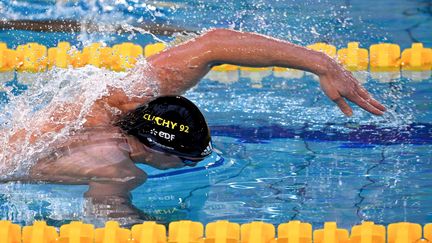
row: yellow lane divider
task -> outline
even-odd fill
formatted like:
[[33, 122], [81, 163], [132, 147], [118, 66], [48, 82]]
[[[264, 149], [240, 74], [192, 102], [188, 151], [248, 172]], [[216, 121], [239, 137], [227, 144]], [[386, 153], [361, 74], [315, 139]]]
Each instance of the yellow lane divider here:
[[337, 57], [336, 56], [336, 48], [335, 46], [324, 43], [314, 43], [316, 44], [309, 45], [306, 47], [313, 50], [322, 52], [333, 58]]
[[0, 72], [6, 72], [13, 71], [15, 67], [17, 61], [16, 52], [15, 50], [8, 49], [6, 44], [4, 43], [0, 43]]
[[64, 225], [60, 227], [60, 234], [58, 240], [58, 242], [63, 243], [81, 243], [79, 242], [86, 243], [90, 243], [94, 241], [94, 226], [90, 224], [85, 224], [81, 222], [71, 222], [70, 224]]
[[2, 220], [0, 224], [0, 243], [7, 243], [299, 243], [401, 243], [432, 242], [432, 223], [426, 224], [422, 230], [422, 225], [406, 222], [395, 223], [388, 225], [387, 229], [382, 225], [377, 225], [372, 222], [365, 222], [352, 228], [351, 233], [346, 229], [338, 228], [336, 222], [324, 222], [324, 228], [313, 230], [311, 224], [298, 221], [292, 221], [280, 224], [277, 228], [277, 237], [274, 225], [263, 222], [253, 222], [240, 225], [224, 220], [208, 223], [205, 227], [205, 237], [204, 233], [204, 225], [199, 222], [185, 220], [169, 223], [168, 236], [165, 226], [154, 222], [146, 222], [135, 225], [130, 229], [121, 228], [118, 222], [108, 221], [103, 228], [95, 228], [93, 225], [75, 221], [60, 227], [59, 234], [54, 227], [48, 225], [43, 221], [35, 221], [32, 226], [24, 226], [21, 232], [21, 226]]
[[168, 242], [173, 243], [202, 243], [204, 242], [203, 233], [204, 228], [202, 224], [198, 222], [194, 222], [186, 220], [182, 220], [182, 221], [173, 222], [169, 224]]
[[[124, 43], [108, 47], [101, 43], [94, 43], [85, 47], [80, 51], [73, 47], [67, 42], [60, 42], [57, 47], [48, 48], [37, 43], [29, 43], [18, 46], [15, 50], [9, 49], [5, 43], [0, 43], [0, 72], [5, 72], [13, 70], [20, 72], [42, 72], [53, 67], [64, 68], [73, 67], [77, 68], [87, 65], [110, 69], [117, 71], [123, 71], [134, 66], [139, 56], [149, 57], [167, 48], [164, 43], [156, 43], [145, 46], [144, 49], [140, 46], [132, 43]], [[422, 43], [413, 43], [411, 47], [406, 49], [401, 52], [399, 45], [388, 43], [383, 43], [371, 45], [369, 49], [361, 48], [359, 42], [349, 42], [347, 47], [337, 50], [335, 46], [324, 43], [316, 43], [306, 47], [310, 49], [323, 52], [333, 58], [337, 58], [346, 68], [352, 71], [361, 71], [369, 69], [373, 72], [381, 72], [405, 70], [416, 71], [429, 71], [432, 67], [432, 49], [424, 47]], [[286, 69], [280, 68], [259, 68], [239, 67], [231, 65], [223, 65], [212, 68], [214, 71], [225, 72], [240, 70], [250, 72], [260, 72], [270, 70], [277, 72], [286, 71]]]
[[206, 234], [205, 243], [236, 243], [240, 241], [240, 225], [235, 223], [231, 223], [231, 222], [225, 220], [221, 220], [216, 222], [210, 223], [206, 225]]
[[278, 227], [278, 237], [277, 242], [280, 243], [287, 243], [296, 242], [300, 243], [305, 242], [312, 242], [312, 228], [311, 224], [305, 223], [303, 223], [299, 221], [289, 221], [291, 222], [280, 224]]
[[395, 44], [383, 43], [385, 44], [375, 44], [370, 47], [370, 68], [372, 72], [385, 71], [398, 71], [400, 67], [400, 47]]
[[158, 53], [162, 51], [166, 48], [166, 45], [163, 43], [153, 43], [155, 44], [150, 44], [145, 46], [144, 54], [146, 58], [147, 57], [148, 57]]
[[424, 238], [430, 241], [431, 243], [432, 241], [432, 223], [428, 223], [430, 224], [426, 224], [424, 227]]
[[398, 223], [389, 225], [388, 230], [388, 243], [394, 243], [413, 242], [418, 242], [422, 237], [422, 229], [420, 225], [406, 222], [402, 222], [404, 223]]
[[406, 49], [402, 52], [401, 65], [403, 70], [418, 71], [424, 71], [431, 70], [432, 64], [432, 49], [430, 48], [424, 48], [422, 43], [414, 43], [411, 48]]
[[357, 42], [349, 42], [347, 48], [343, 48], [338, 51], [337, 54], [338, 58], [340, 61], [348, 70], [353, 71], [364, 71], [368, 69], [369, 63], [368, 54], [368, 50], [363, 48], [359, 48], [359, 43]]
[[46, 71], [47, 65], [47, 48], [44, 46], [37, 43], [30, 43], [18, 46], [16, 49], [17, 56], [15, 64], [15, 67], [18, 72], [24, 72], [22, 71], [31, 72], [42, 72]]
[[120, 227], [118, 223], [113, 221], [109, 221], [105, 224], [105, 228], [96, 229], [95, 232], [95, 243], [125, 243], [129, 242], [130, 236], [130, 230], [121, 228]]
[[71, 49], [71, 45], [67, 42], [60, 42], [57, 47], [51, 48], [48, 49], [48, 68], [52, 68], [54, 66], [61, 68], [68, 68], [72, 63], [73, 55], [70, 55]]
[[246, 243], [271, 243], [276, 242], [275, 237], [275, 228], [272, 224], [261, 222], [250, 222], [252, 223], [248, 223], [241, 225], [241, 242]]
[[362, 243], [385, 242], [386, 236], [386, 231], [384, 226], [380, 225], [376, 225], [372, 222], [365, 222], [361, 225], [355, 226], [352, 228], [350, 240], [351, 243]]
[[143, 49], [141, 46], [130, 43], [125, 43], [121, 44], [115, 45], [113, 47], [113, 59], [111, 64], [111, 68], [115, 71], [123, 71], [131, 68], [135, 65], [138, 58], [142, 55], [143, 55]]
[[165, 243], [167, 240], [166, 234], [166, 230], [165, 226], [158, 224], [155, 222], [144, 222], [143, 224], [135, 225], [131, 228], [132, 233], [131, 238], [137, 243]]
[[313, 234], [314, 240], [315, 243], [325, 243], [330, 242], [341, 243], [348, 242], [349, 236], [349, 234], [347, 230], [343, 229], [338, 229], [336, 223], [334, 222], [326, 222], [324, 225], [324, 229], [315, 230]]
[[19, 225], [13, 224], [9, 221], [0, 221], [0, 241], [7, 243], [16, 243], [21, 242], [22, 235], [21, 234], [21, 228]]
[[51, 226], [47, 226], [46, 222], [42, 221], [38, 221], [34, 222], [33, 226], [24, 226], [22, 232], [22, 242], [25, 243], [54, 243], [57, 238], [58, 238], [58, 234], [55, 228]]

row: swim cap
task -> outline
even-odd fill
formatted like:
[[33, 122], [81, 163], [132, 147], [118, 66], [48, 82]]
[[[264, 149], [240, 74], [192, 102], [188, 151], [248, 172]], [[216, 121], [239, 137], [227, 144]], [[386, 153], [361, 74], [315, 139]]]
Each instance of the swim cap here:
[[212, 149], [210, 132], [205, 119], [197, 106], [187, 99], [181, 96], [164, 96], [159, 97], [145, 105], [139, 107], [135, 110], [129, 113], [117, 123], [123, 130], [139, 139], [140, 142], [153, 149], [182, 157], [202, 159], [212, 153]]

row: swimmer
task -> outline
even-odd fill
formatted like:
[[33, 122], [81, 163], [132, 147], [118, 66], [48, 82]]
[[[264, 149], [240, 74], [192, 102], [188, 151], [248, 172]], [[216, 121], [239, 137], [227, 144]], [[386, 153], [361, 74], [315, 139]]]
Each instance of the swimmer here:
[[[148, 63], [158, 83], [158, 93], [160, 97], [154, 98], [151, 93], [140, 98], [130, 97], [121, 89], [111, 88], [109, 94], [96, 101], [88, 114], [83, 128], [54, 148], [53, 152], [37, 161], [26, 176], [14, 179], [27, 182], [41, 182], [90, 185], [85, 197], [95, 205], [94, 214], [104, 214], [113, 219], [124, 218], [129, 222], [140, 218], [149, 219], [131, 204], [130, 191], [146, 182], [147, 174], [137, 167], [136, 163], [143, 163], [162, 170], [196, 165], [212, 152], [209, 130], [204, 118], [196, 106], [180, 95], [197, 84], [214, 66], [225, 64], [256, 67], [269, 67], [273, 66], [293, 68], [315, 73], [319, 78], [320, 85], [325, 94], [336, 104], [345, 115], [352, 116], [352, 110], [345, 100], [353, 102], [365, 110], [375, 115], [382, 115], [385, 111], [385, 107], [370, 96], [354, 77], [333, 59], [324, 54], [280, 40], [257, 34], [224, 29], [213, 29], [189, 41], [147, 58]], [[39, 127], [37, 133], [28, 135], [25, 130], [17, 131], [9, 140], [9, 144], [1, 146], [5, 149], [12, 149], [27, 136], [33, 144], [45, 134], [59, 132], [64, 126], [64, 122], [76, 119], [80, 110], [78, 102], [62, 104], [52, 115], [52, 119]], [[110, 108], [115, 108], [118, 112], [114, 114]]]

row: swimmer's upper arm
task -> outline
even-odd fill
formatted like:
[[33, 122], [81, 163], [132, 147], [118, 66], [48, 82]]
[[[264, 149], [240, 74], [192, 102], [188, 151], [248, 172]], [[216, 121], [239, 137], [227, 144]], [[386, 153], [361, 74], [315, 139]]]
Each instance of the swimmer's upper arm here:
[[148, 58], [148, 62], [152, 67], [158, 81], [159, 91], [160, 95], [178, 95], [197, 84], [198, 82], [210, 69], [208, 53], [205, 53], [207, 47], [204, 36], [201, 36], [196, 39], [168, 49]]
[[160, 85], [160, 93], [168, 95], [179, 94], [196, 85], [200, 79], [208, 73], [213, 66], [223, 64], [230, 64], [255, 67], [267, 67], [271, 66], [290, 67], [318, 73], [324, 72], [326, 61], [329, 58], [324, 54], [301, 47], [288, 42], [253, 33], [247, 33], [224, 29], [214, 29], [200, 36], [193, 40], [166, 50], [156, 55], [152, 56], [148, 59], [149, 63], [153, 66]]

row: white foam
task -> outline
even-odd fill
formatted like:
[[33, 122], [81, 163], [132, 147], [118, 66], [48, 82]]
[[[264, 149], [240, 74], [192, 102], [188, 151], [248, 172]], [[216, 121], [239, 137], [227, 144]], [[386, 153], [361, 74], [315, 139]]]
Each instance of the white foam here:
[[[36, 76], [28, 90], [19, 96], [14, 96], [9, 93], [10, 101], [3, 109], [0, 115], [1, 126], [0, 149], [0, 177], [17, 176], [27, 172], [30, 167], [34, 164], [38, 154], [49, 152], [50, 145], [69, 136], [72, 132], [80, 129], [86, 122], [85, 118], [95, 102], [104, 96], [108, 95], [109, 87], [120, 88], [131, 98], [147, 96], [158, 96], [158, 86], [150, 67], [143, 58], [138, 63], [136, 68], [127, 73], [119, 73], [90, 66], [77, 69], [53, 69], [43, 75]], [[70, 121], [63, 119], [58, 122], [65, 127], [61, 131], [54, 133], [46, 133], [32, 145], [29, 141], [30, 135], [39, 132], [41, 126], [51, 119], [53, 113], [60, 105], [67, 103], [74, 104], [79, 110], [77, 118]], [[10, 137], [24, 128], [26, 138], [18, 143], [9, 144]], [[62, 114], [72, 113], [72, 108], [64, 107]], [[116, 108], [110, 110], [116, 113]]]

